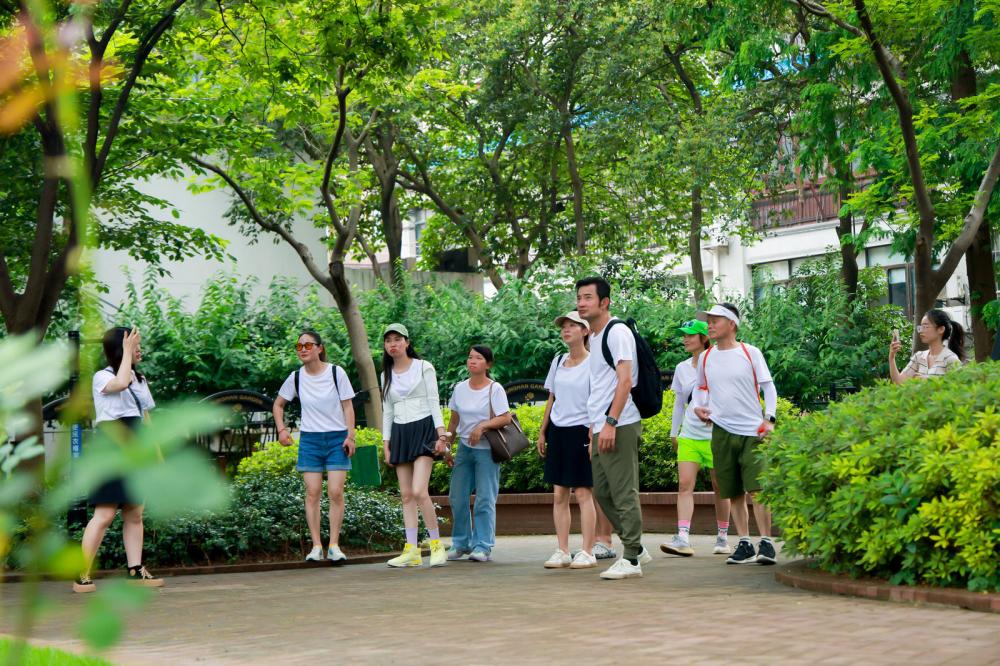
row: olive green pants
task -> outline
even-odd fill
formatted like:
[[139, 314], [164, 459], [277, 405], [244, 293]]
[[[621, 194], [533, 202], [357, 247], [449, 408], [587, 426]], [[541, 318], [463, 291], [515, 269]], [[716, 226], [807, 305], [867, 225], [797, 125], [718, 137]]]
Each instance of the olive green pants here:
[[641, 422], [617, 426], [615, 450], [602, 454], [598, 447], [598, 435], [592, 433], [592, 465], [594, 485], [593, 492], [601, 508], [612, 524], [624, 547], [624, 557], [628, 559], [637, 558], [642, 549], [642, 514], [639, 492], [639, 473], [638, 456], [642, 427]]

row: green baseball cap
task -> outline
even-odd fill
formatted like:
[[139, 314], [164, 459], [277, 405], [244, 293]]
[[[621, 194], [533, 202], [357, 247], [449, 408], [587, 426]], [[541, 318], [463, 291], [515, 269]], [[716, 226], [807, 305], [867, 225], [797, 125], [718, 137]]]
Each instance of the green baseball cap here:
[[392, 323], [387, 326], [383, 334], [383, 339], [390, 333], [396, 333], [408, 339], [410, 338], [407, 328], [403, 324], [399, 323]]
[[683, 323], [679, 328], [680, 331], [686, 334], [693, 335], [695, 334], [708, 335], [708, 327], [706, 322], [697, 319], [693, 319]]

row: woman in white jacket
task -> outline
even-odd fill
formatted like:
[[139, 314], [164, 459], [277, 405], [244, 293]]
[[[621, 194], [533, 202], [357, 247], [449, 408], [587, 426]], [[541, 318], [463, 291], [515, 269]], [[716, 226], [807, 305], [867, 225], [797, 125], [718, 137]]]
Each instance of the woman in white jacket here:
[[422, 566], [422, 557], [418, 542], [418, 508], [430, 534], [430, 567], [443, 566], [447, 561], [446, 552], [441, 542], [435, 509], [429, 494], [429, 483], [437, 442], [447, 442], [439, 401], [436, 374], [432, 365], [420, 359], [410, 342], [408, 330], [401, 323], [389, 324], [383, 335], [384, 347], [382, 382], [384, 455], [386, 462], [396, 470], [403, 507], [406, 544], [401, 555], [388, 561], [388, 565], [395, 568]]

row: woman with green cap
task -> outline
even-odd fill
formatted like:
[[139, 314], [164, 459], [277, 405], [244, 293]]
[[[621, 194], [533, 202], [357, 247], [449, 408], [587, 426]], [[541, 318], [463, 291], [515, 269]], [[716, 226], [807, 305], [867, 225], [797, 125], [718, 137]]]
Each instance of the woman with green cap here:
[[418, 511], [422, 514], [430, 536], [430, 567], [444, 566], [447, 561], [446, 552], [441, 542], [436, 514], [429, 493], [429, 481], [434, 462], [436, 444], [446, 442], [443, 418], [439, 401], [436, 373], [431, 364], [421, 359], [415, 350], [406, 327], [398, 323], [392, 323], [383, 332], [384, 347], [382, 381], [384, 458], [387, 464], [395, 468], [399, 484], [403, 508], [406, 543], [402, 554], [388, 561], [388, 566], [396, 568], [422, 566], [422, 556], [418, 543]]
[[[665, 553], [687, 557], [692, 556], [694, 551], [690, 544], [689, 534], [694, 507], [693, 491], [699, 469], [703, 466], [712, 471], [711, 476], [714, 491], [716, 486], [711, 445], [712, 426], [703, 422], [694, 412], [696, 387], [698, 383], [698, 361], [701, 354], [711, 346], [708, 336], [708, 327], [706, 322], [694, 319], [686, 322], [678, 328], [682, 334], [685, 351], [691, 354], [691, 358], [678, 364], [674, 372], [671, 389], [675, 397], [671, 427], [671, 438], [678, 457], [679, 490], [677, 503], [678, 531], [672, 540], [661, 545], [661, 550]], [[715, 505], [718, 533], [713, 553], [718, 554], [729, 554], [728, 537], [730, 502], [715, 493]]]

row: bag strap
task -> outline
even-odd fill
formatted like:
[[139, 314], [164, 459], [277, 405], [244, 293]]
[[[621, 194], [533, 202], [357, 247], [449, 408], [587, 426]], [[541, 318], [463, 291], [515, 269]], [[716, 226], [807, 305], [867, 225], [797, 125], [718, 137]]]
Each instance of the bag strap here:
[[[745, 343], [741, 342], [739, 343], [750, 364], [754, 380], [755, 388], [755, 397], [759, 400], [760, 390], [756, 370], [751, 356]], [[704, 382], [700, 389], [708, 392], [707, 365], [707, 358], [709, 354], [715, 347], [713, 345], [702, 354], [702, 370], [704, 378]]]
[[492, 396], [493, 386], [497, 383], [491, 380], [488, 396], [488, 403], [490, 416], [490, 420], [493, 420], [495, 418], [495, 414], [492, 403]]
[[[300, 371], [298, 368], [294, 373], [294, 386], [296, 395], [294, 399], [300, 400]], [[337, 365], [330, 363], [332, 374], [335, 387], [335, 391], [339, 402], [339, 384], [337, 374]]]
[[608, 366], [614, 371], [617, 370], [609, 347], [608, 340], [610, 333], [612, 327], [617, 324], [625, 324], [621, 319], [612, 318], [606, 326], [604, 330], [604, 334], [602, 340], [602, 354]]
[[[143, 410], [142, 405], [137, 395], [134, 391], [131, 386], [133, 382], [130, 382], [126, 387], [126, 389], [132, 397], [139, 412], [139, 416], [142, 417], [143, 415]], [[104, 369], [104, 370], [110, 373], [114, 376], [116, 376], [116, 374], [112, 368], [109, 366]]]
[[755, 387], [755, 399], [759, 400], [760, 394], [760, 390], [757, 375], [754, 364], [752, 358], [749, 353], [748, 349], [745, 343], [741, 342], [740, 344], [750, 364], [754, 379]]

